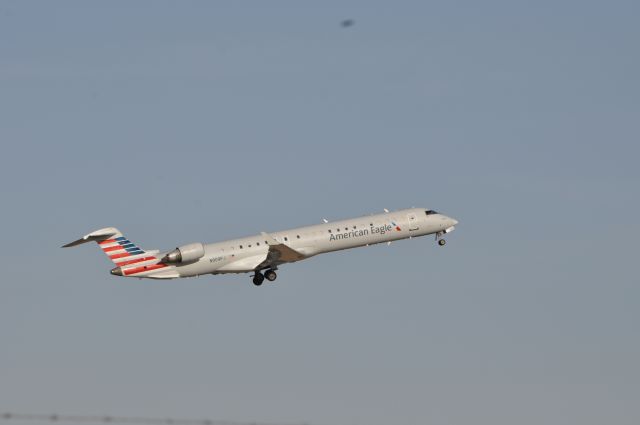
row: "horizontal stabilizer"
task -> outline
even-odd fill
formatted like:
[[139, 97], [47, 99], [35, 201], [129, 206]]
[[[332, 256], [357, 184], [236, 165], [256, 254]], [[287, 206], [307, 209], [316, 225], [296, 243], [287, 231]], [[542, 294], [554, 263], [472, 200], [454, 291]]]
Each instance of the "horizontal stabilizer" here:
[[97, 230], [86, 235], [79, 239], [69, 243], [62, 246], [62, 248], [66, 248], [76, 246], [87, 242], [104, 240], [115, 235], [120, 233], [116, 228], [110, 227]]

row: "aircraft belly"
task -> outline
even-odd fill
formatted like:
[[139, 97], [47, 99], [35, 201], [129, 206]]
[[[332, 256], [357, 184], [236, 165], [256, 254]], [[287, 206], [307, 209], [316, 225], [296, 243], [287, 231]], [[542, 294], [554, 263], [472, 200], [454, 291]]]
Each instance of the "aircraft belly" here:
[[169, 270], [167, 271], [159, 272], [152, 274], [147, 275], [142, 277], [153, 279], [173, 279], [182, 277], [177, 271], [173, 270]]

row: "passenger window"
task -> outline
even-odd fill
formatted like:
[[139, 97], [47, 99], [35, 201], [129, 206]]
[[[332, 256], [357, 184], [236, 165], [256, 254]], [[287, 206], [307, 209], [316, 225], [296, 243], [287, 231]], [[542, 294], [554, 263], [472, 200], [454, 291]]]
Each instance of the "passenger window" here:
[[300, 239], [300, 235], [297, 235], [297, 239]]
[[252, 245], [250, 244], [249, 243], [248, 248], [251, 248]]
[[288, 237], [285, 237], [284, 240], [287, 241], [288, 241]]
[[257, 241], [256, 246], [260, 246], [260, 243], [258, 242]]
[[241, 249], [243, 249], [243, 246], [241, 245], [238, 247]]
[[331, 229], [328, 229], [328, 233], [332, 233]]

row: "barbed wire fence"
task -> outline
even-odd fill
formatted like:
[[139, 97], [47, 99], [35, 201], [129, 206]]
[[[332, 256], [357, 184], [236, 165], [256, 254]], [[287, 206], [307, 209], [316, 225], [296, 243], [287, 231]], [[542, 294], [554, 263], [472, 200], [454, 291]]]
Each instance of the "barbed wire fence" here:
[[49, 422], [64, 423], [106, 424], [147, 425], [310, 425], [306, 423], [294, 423], [246, 422], [229, 421], [205, 419], [187, 419], [165, 418], [137, 417], [112, 416], [108, 415], [78, 415], [56, 414], [40, 414], [18, 413], [5, 412], [0, 415], [0, 419], [6, 422], [13, 421]]

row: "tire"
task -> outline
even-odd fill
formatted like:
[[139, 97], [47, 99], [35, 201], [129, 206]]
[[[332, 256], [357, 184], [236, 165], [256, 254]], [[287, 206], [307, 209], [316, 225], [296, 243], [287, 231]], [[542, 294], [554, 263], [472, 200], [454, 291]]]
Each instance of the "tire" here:
[[256, 273], [254, 277], [253, 278], [253, 284], [256, 286], [261, 286], [264, 280], [264, 275], [263, 275], [260, 273]]
[[268, 270], [264, 275], [267, 280], [272, 282], [272, 281], [276, 280], [277, 276], [276, 272], [272, 270]]
[[446, 240], [442, 239], [441, 238], [438, 242], [438, 243], [440, 246], [444, 246], [446, 244]]

